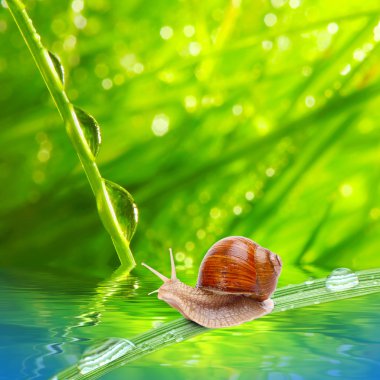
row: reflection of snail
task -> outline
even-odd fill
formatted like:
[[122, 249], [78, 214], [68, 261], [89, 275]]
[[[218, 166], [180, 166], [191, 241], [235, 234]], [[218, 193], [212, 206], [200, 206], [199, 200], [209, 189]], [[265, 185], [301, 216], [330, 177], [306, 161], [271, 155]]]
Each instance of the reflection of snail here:
[[280, 257], [247, 238], [234, 236], [222, 239], [213, 245], [206, 254], [200, 266], [197, 284], [195, 288], [188, 286], [177, 279], [172, 251], [170, 252], [172, 269], [171, 280], [147, 265], [142, 264], [165, 282], [158, 290], [158, 298], [163, 300], [176, 309], [186, 318], [206, 327], [213, 328], [233, 326], [255, 319], [273, 311], [274, 303], [269, 297], [275, 290], [282, 265]]

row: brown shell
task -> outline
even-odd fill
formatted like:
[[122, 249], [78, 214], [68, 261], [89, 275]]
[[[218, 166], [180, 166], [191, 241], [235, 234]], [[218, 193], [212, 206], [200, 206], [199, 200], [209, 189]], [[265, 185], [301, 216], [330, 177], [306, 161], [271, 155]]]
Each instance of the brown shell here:
[[197, 287], [216, 292], [249, 295], [256, 300], [261, 301], [268, 299], [275, 289], [281, 271], [282, 263], [279, 256], [264, 248], [248, 238], [236, 236], [232, 236], [223, 239], [215, 243], [206, 254], [200, 266], [197, 284]]

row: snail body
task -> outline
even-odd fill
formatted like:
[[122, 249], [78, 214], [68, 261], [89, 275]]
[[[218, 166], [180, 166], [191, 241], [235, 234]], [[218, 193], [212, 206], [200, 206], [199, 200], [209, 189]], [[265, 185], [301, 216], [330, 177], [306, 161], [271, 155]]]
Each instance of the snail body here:
[[195, 288], [188, 286], [177, 279], [172, 252], [170, 250], [172, 273], [170, 279], [145, 264], [144, 265], [164, 281], [163, 285], [158, 289], [158, 298], [163, 300], [176, 309], [186, 318], [208, 328], [216, 328], [234, 326], [260, 317], [271, 312], [274, 306], [273, 302], [269, 297], [275, 291], [282, 264], [279, 256], [260, 246], [249, 238], [233, 236], [222, 239], [213, 245], [206, 254], [200, 266], [197, 284]]

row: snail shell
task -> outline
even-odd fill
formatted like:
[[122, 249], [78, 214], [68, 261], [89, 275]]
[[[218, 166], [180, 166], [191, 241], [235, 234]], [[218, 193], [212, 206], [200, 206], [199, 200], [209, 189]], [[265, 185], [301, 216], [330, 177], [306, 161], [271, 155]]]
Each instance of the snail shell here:
[[215, 243], [207, 252], [200, 266], [197, 284], [196, 287], [201, 288], [218, 293], [227, 293], [248, 295], [254, 299], [262, 301], [268, 298], [274, 291], [281, 271], [282, 263], [279, 256], [262, 247], [250, 239], [244, 237], [232, 236], [223, 239]]

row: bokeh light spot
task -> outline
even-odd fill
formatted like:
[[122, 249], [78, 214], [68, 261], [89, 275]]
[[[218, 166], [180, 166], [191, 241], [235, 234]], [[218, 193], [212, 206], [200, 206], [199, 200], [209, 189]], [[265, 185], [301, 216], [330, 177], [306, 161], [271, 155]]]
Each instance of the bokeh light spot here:
[[336, 34], [339, 30], [339, 27], [337, 23], [333, 22], [327, 25], [327, 29], [328, 33], [330, 33], [332, 35]]
[[78, 13], [82, 11], [84, 7], [84, 1], [82, 0], [73, 0], [73, 3], [72, 1], [71, 6], [74, 12]]
[[295, 9], [299, 7], [300, 7], [301, 3], [301, 1], [299, 0], [290, 0], [289, 3], [290, 8]]
[[314, 96], [310, 95], [307, 95], [305, 99], [305, 103], [306, 107], [310, 108], [314, 107], [314, 106], [316, 102]]
[[277, 22], [277, 16], [273, 13], [269, 13], [264, 16], [264, 21], [265, 25], [269, 27], [273, 27]]
[[346, 183], [340, 187], [340, 192], [343, 197], [350, 197], [353, 193], [353, 189], [351, 185]]
[[263, 41], [262, 42], [262, 47], [263, 49], [268, 51], [272, 49], [273, 47], [273, 42], [269, 40], [265, 40]]
[[273, 177], [275, 173], [275, 169], [271, 167], [270, 167], [266, 169], [266, 172], [265, 172], [268, 177]]
[[108, 90], [112, 88], [113, 87], [113, 83], [111, 79], [110, 78], [106, 78], [102, 80], [102, 87], [106, 90]]
[[380, 21], [375, 27], [373, 31], [374, 35], [374, 40], [375, 42], [379, 42], [380, 40]]
[[239, 215], [242, 214], [243, 209], [242, 208], [240, 205], [235, 205], [233, 208], [233, 212], [235, 215]]
[[186, 95], [184, 99], [184, 103], [185, 107], [188, 112], [193, 112], [196, 110], [198, 103], [197, 99], [195, 96], [191, 95]]
[[168, 116], [162, 113], [163, 114], [158, 114], [154, 117], [151, 128], [154, 134], [159, 137], [163, 136], [168, 132], [169, 128], [170, 121]]
[[169, 26], [163, 26], [160, 30], [160, 35], [164, 40], [168, 40], [173, 37], [174, 31], [173, 33], [173, 29]]
[[253, 191], [248, 191], [245, 193], [245, 197], [248, 201], [252, 201], [254, 199], [254, 195], [255, 196]]
[[235, 104], [234, 106], [233, 104], [232, 111], [233, 115], [238, 116], [240, 116], [243, 112], [243, 106], [240, 104]]
[[193, 37], [195, 34], [195, 27], [192, 25], [185, 25], [183, 29], [183, 32], [186, 37], [189, 38]]
[[202, 47], [200, 43], [196, 42], [191, 42], [188, 47], [188, 48], [190, 55], [195, 56], [199, 55], [202, 49]]
[[340, 75], [345, 76], [351, 71], [351, 64], [348, 64], [341, 70]]

